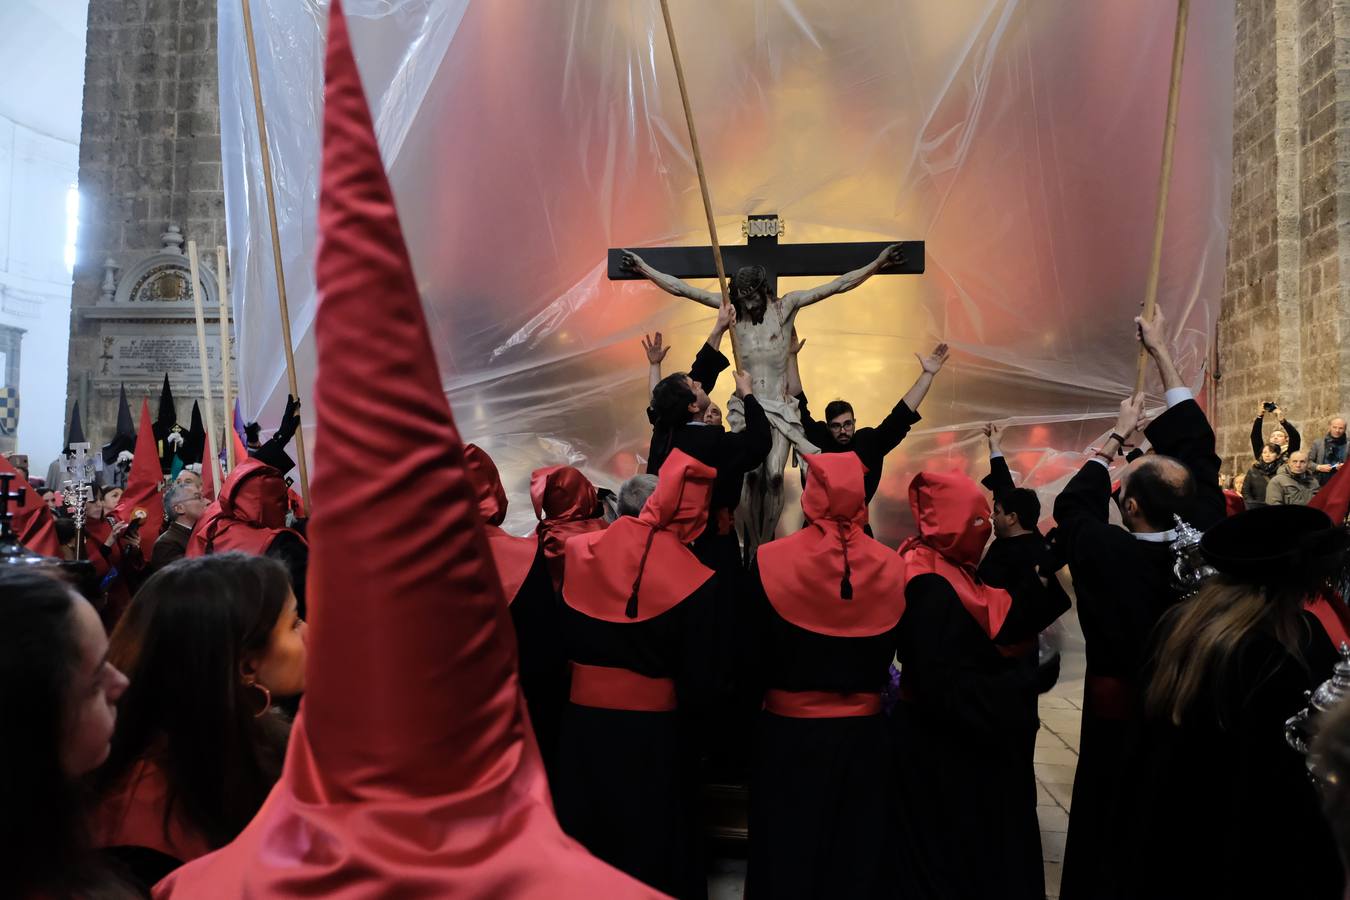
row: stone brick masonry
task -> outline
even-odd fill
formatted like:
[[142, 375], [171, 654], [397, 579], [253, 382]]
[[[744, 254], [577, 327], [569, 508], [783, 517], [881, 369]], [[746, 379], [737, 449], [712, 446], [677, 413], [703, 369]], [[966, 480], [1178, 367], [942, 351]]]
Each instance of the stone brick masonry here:
[[93, 369], [96, 355], [94, 324], [81, 319], [79, 309], [97, 301], [107, 257], [122, 267], [160, 246], [159, 235], [173, 222], [213, 259], [215, 247], [225, 239], [218, 105], [215, 0], [90, 0], [80, 161], [81, 229], [74, 278], [69, 380], [69, 397], [81, 399], [85, 426], [92, 440], [109, 440], [116, 413], [116, 399], [81, 393], [81, 375]]
[[1219, 329], [1219, 374], [1216, 422], [1225, 472], [1244, 472], [1251, 462], [1247, 433], [1261, 400], [1277, 401], [1309, 442], [1323, 433], [1330, 417], [1350, 412], [1350, 356], [1347, 293], [1338, 276], [1350, 260], [1350, 46], [1350, 0], [1237, 0], [1232, 212], [1226, 277]]

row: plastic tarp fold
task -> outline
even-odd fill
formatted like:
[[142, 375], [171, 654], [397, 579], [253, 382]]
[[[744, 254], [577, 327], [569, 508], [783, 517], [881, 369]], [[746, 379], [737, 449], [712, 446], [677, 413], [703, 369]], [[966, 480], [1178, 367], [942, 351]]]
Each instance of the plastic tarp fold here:
[[[1134, 374], [1133, 318], [1142, 300], [1150, 251], [1176, 6], [1174, 0], [888, 2], [840, 3], [835, 0], [672, 0], [721, 240], [736, 244], [746, 214], [779, 213], [789, 242], [926, 240], [927, 274], [882, 277], [800, 313], [803, 380], [816, 412], [836, 396], [852, 401], [861, 426], [882, 419], [919, 374], [914, 355], [945, 339], [955, 352], [921, 408], [924, 419], [891, 458], [871, 514], [879, 536], [893, 542], [910, 528], [904, 493], [911, 475], [924, 467], [984, 472], [983, 421], [1009, 420], [1008, 460], [1027, 484], [1049, 489], [1080, 463], [1079, 452], [1107, 430]], [[507, 528], [524, 533], [533, 521], [526, 488], [532, 468], [567, 461], [610, 487], [640, 470], [647, 443], [647, 363], [638, 339], [659, 329], [673, 346], [665, 372], [687, 367], [712, 324], [712, 311], [639, 282], [609, 282], [603, 274], [606, 248], [707, 243], [706, 227], [675, 77], [657, 0], [348, 0], [347, 13], [449, 396], [462, 429], [496, 458], [513, 501]], [[1222, 0], [1192, 3], [1160, 288], [1183, 374], [1198, 390], [1213, 337], [1224, 271], [1231, 177], [1233, 8]], [[279, 233], [303, 396], [313, 377], [312, 335], [322, 59], [327, 3], [314, 0], [251, 0], [278, 205]], [[238, 2], [224, 2], [219, 13], [222, 142], [241, 398], [245, 418], [275, 423], [287, 393], [277, 300], [250, 81]], [[732, 384], [725, 375], [712, 396], [724, 406]], [[780, 292], [809, 285], [804, 279], [783, 279]]]

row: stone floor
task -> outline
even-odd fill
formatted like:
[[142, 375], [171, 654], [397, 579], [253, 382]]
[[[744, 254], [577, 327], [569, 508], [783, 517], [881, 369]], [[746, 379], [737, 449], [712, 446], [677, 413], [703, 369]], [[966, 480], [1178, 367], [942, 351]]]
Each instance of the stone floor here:
[[[1041, 697], [1039, 702], [1041, 728], [1037, 736], [1034, 767], [1037, 781], [1037, 798], [1048, 900], [1057, 900], [1073, 782], [1078, 755], [1084, 667], [1083, 642], [1075, 613], [1071, 611], [1059, 623], [1062, 658], [1061, 676], [1054, 689]], [[744, 897], [745, 860], [724, 858], [715, 860], [709, 880], [709, 900], [731, 900]]]

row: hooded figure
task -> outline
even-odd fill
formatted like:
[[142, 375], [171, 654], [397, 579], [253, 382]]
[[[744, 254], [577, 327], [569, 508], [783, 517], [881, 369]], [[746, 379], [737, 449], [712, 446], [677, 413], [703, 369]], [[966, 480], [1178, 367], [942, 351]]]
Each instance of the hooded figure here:
[[461, 443], [450, 413], [338, 0], [333, 0], [328, 38], [317, 273], [314, 504], [310, 527], [315, 608], [308, 625], [306, 687], [281, 777], [257, 816], [232, 843], [177, 870], [155, 887], [155, 897], [323, 897], [333, 900], [379, 897], [646, 898], [657, 893], [593, 858], [558, 828], [515, 673], [515, 653], [507, 611], [481, 525]]
[[278, 470], [257, 459], [247, 459], [237, 465], [224, 482], [215, 499], [195, 524], [187, 546], [186, 557], [193, 557], [232, 551], [268, 556], [279, 560], [287, 567], [301, 610], [305, 609], [306, 572], [309, 552], [305, 538], [286, 526], [287, 502], [287, 486]]
[[125, 457], [130, 457], [136, 448], [137, 434], [124, 385], [120, 387], [117, 419], [114, 438], [109, 442], [101, 447], [101, 454], [106, 473], [101, 482], [107, 486], [125, 487], [129, 464], [129, 460], [124, 464], [120, 462]]
[[918, 534], [899, 548], [906, 565], [905, 613], [900, 625], [901, 698], [891, 716], [898, 777], [902, 895], [925, 898], [1044, 898], [1045, 892], [1032, 753], [1038, 724], [1036, 668], [1025, 665], [1015, 645], [1034, 637], [1045, 624], [1013, 610], [1024, 603], [1044, 609], [1046, 590], [1039, 580], [1020, 581], [1006, 590], [984, 584], [976, 573], [992, 530], [990, 505], [981, 489], [963, 474], [923, 472], [913, 478], [908, 492]]
[[516, 633], [521, 687], [527, 702], [531, 722], [550, 780], [555, 777], [558, 741], [562, 712], [567, 700], [567, 662], [558, 638], [558, 600], [538, 538], [513, 536], [499, 528], [507, 513], [507, 495], [494, 462], [486, 452], [472, 443], [465, 446], [465, 465], [476, 492], [478, 508]]
[[561, 637], [572, 667], [570, 700], [564, 720], [555, 799], [562, 826], [601, 858], [668, 894], [682, 898], [705, 896], [706, 882], [694, 804], [696, 793], [686, 722], [707, 700], [719, 678], [716, 578], [687, 547], [705, 528], [716, 471], [676, 449], [663, 464], [657, 487], [638, 515], [620, 517], [606, 530], [578, 536], [567, 542]]
[[607, 525], [595, 486], [576, 468], [569, 466], [553, 466], [536, 470], [531, 474], [530, 495], [539, 524], [537, 530], [538, 540], [556, 591], [563, 583], [564, 554], [566, 542], [574, 536], [604, 529]]
[[881, 696], [897, 646], [898, 624], [903, 613], [905, 564], [895, 553], [863, 532], [868, 518], [863, 463], [854, 453], [807, 455], [808, 475], [801, 502], [807, 524], [796, 534], [762, 545], [750, 574], [749, 603], [755, 638], [751, 676], [764, 691], [751, 784], [748, 890], [771, 897], [891, 897], [896, 895], [892, 833], [893, 781]]

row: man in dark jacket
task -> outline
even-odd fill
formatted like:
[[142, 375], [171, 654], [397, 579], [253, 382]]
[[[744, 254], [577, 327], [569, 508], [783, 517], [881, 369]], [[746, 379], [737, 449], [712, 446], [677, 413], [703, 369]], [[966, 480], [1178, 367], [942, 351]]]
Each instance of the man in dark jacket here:
[[170, 487], [164, 497], [164, 506], [171, 520], [169, 525], [156, 540], [148, 567], [147, 575], [152, 573], [185, 556], [193, 525], [204, 513], [206, 506], [199, 484], [179, 481]]
[[1303, 450], [1290, 454], [1287, 462], [1275, 476], [1271, 478], [1267, 486], [1266, 497], [1266, 505], [1307, 505], [1321, 487], [1314, 473], [1308, 471], [1309, 454]]
[[1176, 514], [1202, 530], [1225, 518], [1225, 502], [1217, 480], [1221, 463], [1215, 452], [1215, 434], [1177, 372], [1165, 342], [1165, 324], [1160, 311], [1150, 323], [1139, 320], [1140, 337], [1162, 376], [1168, 408], [1145, 432], [1155, 452], [1128, 464], [1120, 473], [1119, 506], [1125, 529], [1109, 524], [1108, 511], [1112, 496], [1112, 475], [1108, 467], [1137, 428], [1143, 409], [1143, 395], [1123, 401], [1114, 432], [1061, 491], [1054, 508], [1059, 538], [1073, 577], [1086, 645], [1086, 672], [1080, 748], [1065, 855], [1061, 897], [1072, 900], [1112, 895], [1122, 861], [1113, 850], [1120, 781], [1137, 731], [1141, 676], [1153, 624], [1182, 596], [1173, 584], [1171, 542]]
[[1327, 434], [1313, 442], [1310, 448], [1308, 457], [1309, 463], [1317, 477], [1319, 484], [1324, 485], [1346, 460], [1347, 452], [1347, 424], [1345, 418], [1337, 417], [1330, 421]]

